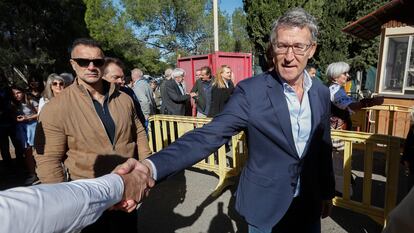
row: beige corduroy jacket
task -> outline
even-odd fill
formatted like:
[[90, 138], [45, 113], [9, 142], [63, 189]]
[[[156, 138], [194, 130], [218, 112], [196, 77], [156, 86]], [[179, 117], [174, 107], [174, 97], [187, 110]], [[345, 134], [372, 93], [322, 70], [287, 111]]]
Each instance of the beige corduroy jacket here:
[[123, 162], [128, 158], [143, 158], [149, 156], [150, 152], [145, 130], [136, 115], [133, 102], [127, 94], [118, 91], [118, 87], [103, 80], [104, 85], [109, 85], [108, 109], [115, 124], [115, 136], [112, 144], [94, 107], [92, 99], [88, 91], [83, 86], [78, 84], [77, 78], [74, 83], [53, 99], [43, 108], [39, 118], [35, 139], [37, 174], [42, 183], [53, 183], [65, 181], [64, 170], [61, 163], [63, 162], [71, 180], [97, 177], [109, 173], [119, 164]]

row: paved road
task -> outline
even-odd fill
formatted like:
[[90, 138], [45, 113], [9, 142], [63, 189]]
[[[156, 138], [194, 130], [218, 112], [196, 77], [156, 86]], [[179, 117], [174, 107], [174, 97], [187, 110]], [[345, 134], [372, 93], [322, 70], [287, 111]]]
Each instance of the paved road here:
[[[169, 179], [159, 184], [151, 193], [149, 197], [142, 205], [139, 210], [138, 225], [140, 233], [199, 233], [203, 232], [214, 233], [239, 232], [243, 233], [247, 232], [247, 227], [245, 222], [234, 210], [234, 199], [232, 194], [235, 187], [228, 188], [220, 197], [214, 199], [209, 196], [214, 189], [218, 181], [217, 177], [211, 174], [198, 170], [191, 169], [180, 173]], [[362, 233], [376, 233], [381, 232], [381, 226], [377, 224], [366, 216], [357, 214], [347, 210], [339, 208], [334, 208], [332, 216], [322, 221], [322, 233], [341, 233], [345, 232]], [[14, 161], [11, 165], [7, 165], [0, 161], [0, 190], [16, 186], [22, 185], [24, 178], [23, 174], [19, 168], [20, 166]]]
[[[139, 232], [150, 233], [199, 233], [203, 232], [214, 233], [239, 232], [243, 233], [248, 231], [245, 221], [234, 211], [234, 199], [232, 194], [234, 186], [227, 190], [217, 199], [212, 199], [209, 195], [214, 189], [218, 180], [215, 176], [207, 173], [203, 173], [198, 170], [187, 170], [184, 172], [180, 173], [159, 185], [155, 190], [151, 191], [150, 197], [144, 202], [139, 210]], [[339, 208], [334, 208], [332, 216], [322, 221], [322, 233], [341, 233], [345, 232], [362, 233], [376, 233], [381, 232], [381, 226], [377, 224], [366, 216], [361, 215]]]

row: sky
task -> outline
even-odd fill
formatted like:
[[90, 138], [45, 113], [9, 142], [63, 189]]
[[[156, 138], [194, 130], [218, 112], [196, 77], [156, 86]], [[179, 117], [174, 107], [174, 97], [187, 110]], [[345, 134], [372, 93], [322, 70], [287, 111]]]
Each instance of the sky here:
[[[243, 7], [243, 5], [242, 0], [218, 0], [219, 5], [219, 9], [223, 11], [225, 11], [230, 15], [232, 14], [235, 9], [239, 7]], [[119, 6], [120, 5], [120, 1], [118, 0], [112, 0], [114, 4], [115, 5]]]
[[242, 0], [218, 0], [219, 4], [219, 9], [223, 11], [225, 11], [230, 15], [232, 14], [235, 9], [239, 7], [243, 7], [243, 5]]

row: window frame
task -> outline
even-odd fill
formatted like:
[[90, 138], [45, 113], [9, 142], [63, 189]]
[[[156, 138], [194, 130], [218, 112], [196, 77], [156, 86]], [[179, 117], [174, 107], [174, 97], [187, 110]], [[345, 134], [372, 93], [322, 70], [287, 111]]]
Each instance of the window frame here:
[[[381, 68], [379, 84], [378, 89], [378, 94], [384, 94], [388, 96], [392, 96], [408, 98], [414, 98], [414, 94], [406, 94], [406, 91], [414, 92], [414, 87], [406, 87], [408, 80], [408, 74], [410, 71], [414, 71], [414, 69], [410, 69], [410, 62], [411, 56], [414, 56], [411, 52], [412, 48], [414, 45], [414, 27], [406, 26], [405, 27], [391, 28], [386, 28], [385, 33], [382, 53], [381, 56]], [[403, 84], [402, 82], [401, 92], [393, 92], [388, 90], [384, 90], [385, 86], [386, 76], [386, 68], [388, 56], [389, 48], [389, 43], [390, 39], [399, 37], [408, 37], [407, 55], [404, 67]]]

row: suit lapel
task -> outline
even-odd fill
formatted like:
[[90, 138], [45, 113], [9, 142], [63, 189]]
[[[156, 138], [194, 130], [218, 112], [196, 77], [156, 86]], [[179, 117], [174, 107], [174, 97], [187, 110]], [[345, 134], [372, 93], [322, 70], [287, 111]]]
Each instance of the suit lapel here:
[[315, 84], [314, 82], [311, 88], [308, 93], [309, 101], [311, 109], [312, 122], [311, 131], [309, 137], [308, 142], [303, 152], [303, 155], [306, 156], [309, 147], [310, 141], [311, 141], [317, 125], [319, 124], [322, 111], [320, 111], [321, 106], [321, 102], [319, 98], [317, 93], [318, 89]]
[[310, 138], [312, 136], [316, 127], [319, 123], [320, 119], [320, 112], [321, 104], [319, 99], [318, 98], [317, 87], [316, 89], [315, 85], [312, 85], [312, 86], [308, 93], [309, 101], [311, 109], [312, 119], [312, 126], [310, 134]]
[[277, 121], [282, 129], [284, 135], [289, 145], [290, 150], [295, 157], [299, 157], [297, 153], [293, 138], [291, 125], [290, 116], [287, 104], [285, 97], [282, 83], [277, 75], [275, 71], [272, 71], [268, 77], [267, 75], [267, 94], [270, 100], [273, 107], [274, 113], [277, 117]]

